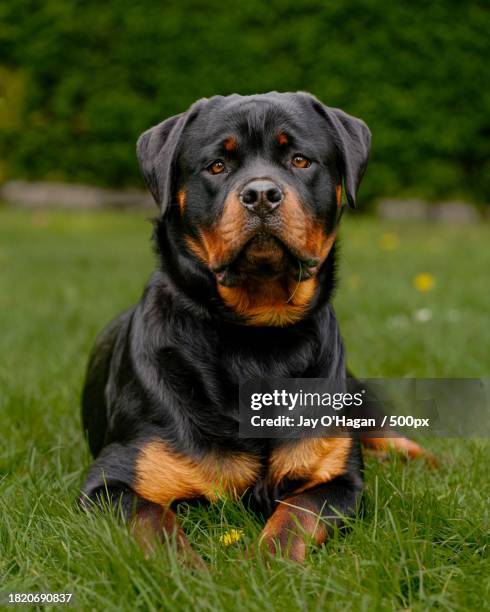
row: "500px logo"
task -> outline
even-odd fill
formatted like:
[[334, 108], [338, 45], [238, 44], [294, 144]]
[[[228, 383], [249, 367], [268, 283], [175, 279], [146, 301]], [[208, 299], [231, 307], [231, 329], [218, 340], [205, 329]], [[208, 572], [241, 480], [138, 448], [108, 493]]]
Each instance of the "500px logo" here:
[[315, 407], [329, 407], [335, 410], [341, 410], [346, 407], [357, 407], [362, 406], [365, 390], [355, 393], [346, 393], [342, 392], [336, 393], [305, 392], [302, 390], [292, 393], [282, 389], [267, 393], [252, 393], [250, 397], [250, 405], [251, 409], [256, 411], [260, 410], [264, 407], [280, 407], [287, 408], [290, 412], [296, 408]]

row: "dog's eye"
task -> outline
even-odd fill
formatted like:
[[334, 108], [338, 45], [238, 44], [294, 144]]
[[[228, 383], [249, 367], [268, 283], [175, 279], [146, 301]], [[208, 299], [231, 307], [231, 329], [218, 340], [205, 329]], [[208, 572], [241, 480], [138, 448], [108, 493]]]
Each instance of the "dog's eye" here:
[[207, 167], [208, 172], [214, 175], [218, 174], [224, 171], [225, 169], [225, 165], [223, 161], [221, 160], [215, 160], [214, 162]]
[[301, 155], [296, 155], [292, 158], [291, 162], [296, 168], [300, 168], [302, 169], [307, 168], [311, 165], [311, 161], [305, 157]]

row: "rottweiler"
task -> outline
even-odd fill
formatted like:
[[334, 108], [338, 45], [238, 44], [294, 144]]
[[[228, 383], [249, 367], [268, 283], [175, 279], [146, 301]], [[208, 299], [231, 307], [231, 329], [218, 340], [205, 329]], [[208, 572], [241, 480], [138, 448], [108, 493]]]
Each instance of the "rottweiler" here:
[[[138, 304], [118, 316], [101, 332], [90, 356], [82, 400], [82, 423], [94, 458], [79, 498], [85, 508], [103, 500], [118, 504], [140, 543], [149, 551], [157, 540], [171, 535], [185, 552], [192, 550], [175, 514], [175, 503], [194, 500], [211, 502], [221, 495], [243, 498], [267, 520], [257, 548], [303, 562], [309, 542], [323, 544], [331, 531], [356, 512], [363, 487], [363, 466], [359, 435], [295, 439], [248, 439], [238, 435], [238, 388], [249, 378], [328, 378], [333, 372], [347, 377], [343, 345], [331, 301], [335, 283], [335, 244], [344, 201], [352, 208], [368, 162], [371, 134], [364, 121], [327, 106], [308, 93], [272, 93], [248, 96], [217, 96], [197, 101], [187, 111], [167, 119], [141, 135], [136, 146], [142, 175], [160, 210], [153, 230], [158, 262]], [[414, 456], [423, 451], [408, 439], [366, 438], [371, 447], [396, 446]]]

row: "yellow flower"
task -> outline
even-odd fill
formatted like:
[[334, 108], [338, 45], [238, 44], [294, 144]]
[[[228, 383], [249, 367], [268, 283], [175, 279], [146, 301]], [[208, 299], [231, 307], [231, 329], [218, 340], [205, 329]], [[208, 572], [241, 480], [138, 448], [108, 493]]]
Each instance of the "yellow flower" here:
[[235, 529], [232, 529], [227, 532], [221, 535], [218, 541], [225, 546], [229, 546], [237, 542], [242, 538], [243, 532]]
[[392, 251], [397, 249], [399, 245], [400, 241], [398, 235], [395, 233], [385, 233], [380, 237], [379, 245], [382, 250], [388, 251]]
[[427, 273], [420, 273], [414, 277], [413, 281], [413, 285], [417, 291], [424, 293], [430, 291], [433, 287], [435, 283], [435, 279], [431, 274]]

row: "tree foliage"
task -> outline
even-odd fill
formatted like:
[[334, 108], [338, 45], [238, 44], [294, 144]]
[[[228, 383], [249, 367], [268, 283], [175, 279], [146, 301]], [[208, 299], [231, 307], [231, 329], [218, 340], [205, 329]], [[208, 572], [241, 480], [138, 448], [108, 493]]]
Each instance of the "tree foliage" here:
[[0, 7], [0, 150], [3, 176], [64, 180], [120, 186], [141, 184], [133, 150], [138, 133], [162, 119], [185, 109], [194, 99], [219, 93], [308, 90], [331, 106], [337, 106], [366, 120], [373, 133], [373, 157], [361, 196], [364, 201], [387, 195], [423, 196], [430, 199], [458, 197], [485, 202], [490, 190], [490, 93], [486, 87], [488, 76], [490, 13], [485, 2], [446, 0], [399, 2], [368, 0], [329, 2], [322, 0], [251, 0], [232, 3], [191, 0], [159, 2], [152, 0], [109, 0], [104, 3], [93, 0], [11, 0]]

